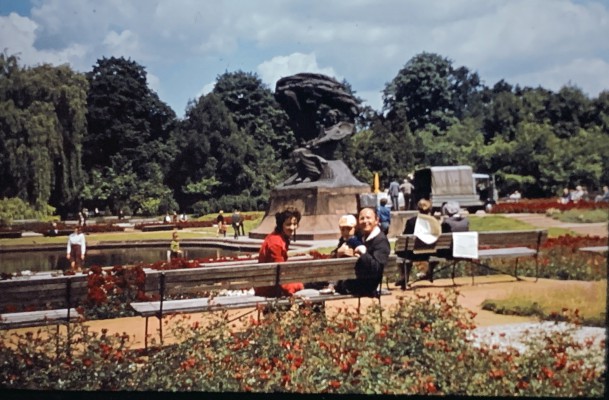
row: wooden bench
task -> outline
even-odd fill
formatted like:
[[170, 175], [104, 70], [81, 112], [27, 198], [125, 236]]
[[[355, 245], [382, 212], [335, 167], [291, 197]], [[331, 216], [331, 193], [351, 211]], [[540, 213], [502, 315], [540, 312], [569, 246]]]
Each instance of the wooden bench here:
[[[248, 290], [253, 287], [276, 286], [287, 283], [300, 282], [328, 282], [356, 278], [354, 267], [356, 259], [352, 258], [342, 258], [338, 259], [299, 260], [280, 263], [260, 263], [256, 262], [209, 266], [204, 268], [170, 270], [164, 271], [146, 271], [146, 293], [159, 295], [160, 301], [138, 302], [130, 304], [139, 316], [146, 318], [145, 335], [145, 345], [147, 349], [148, 327], [149, 317], [157, 317], [159, 321], [159, 331], [162, 344], [162, 319], [164, 315], [182, 313], [203, 312], [226, 309], [255, 308], [272, 304], [280, 305], [290, 303], [290, 299], [269, 298], [251, 295], [237, 296], [209, 296], [210, 293], [217, 293], [223, 290]], [[324, 303], [326, 301], [354, 297], [350, 295], [329, 294], [315, 294], [302, 298], [291, 299], [298, 302]], [[391, 255], [384, 272], [396, 273], [398, 269], [396, 255]], [[169, 298], [187, 295], [196, 297], [192, 299], [167, 300]], [[380, 300], [380, 296], [389, 292], [380, 290], [372, 296]]]
[[[461, 262], [467, 262], [491, 270], [505, 274], [506, 272], [491, 267], [482, 261], [500, 258], [514, 258], [515, 260], [513, 276], [518, 280], [522, 280], [518, 275], [518, 259], [524, 257], [535, 257], [535, 281], [538, 281], [538, 256], [541, 245], [547, 240], [547, 230], [528, 230], [524, 231], [496, 231], [478, 232], [478, 259], [452, 258], [452, 248], [453, 240], [452, 233], [443, 233], [429, 252], [430, 262], [439, 261], [449, 261], [447, 265], [442, 268], [434, 270], [435, 274], [447, 268], [452, 268], [451, 277], [454, 283], [455, 268]], [[421, 248], [421, 242], [416, 239], [415, 235], [398, 235], [394, 252], [403, 260], [402, 264], [406, 285], [408, 280], [410, 265], [416, 251]], [[471, 272], [472, 284], [474, 284], [473, 268]], [[438, 253], [442, 253], [445, 257], [439, 257]], [[411, 282], [413, 283], [421, 279]]]
[[587, 246], [589, 247], [585, 247], [579, 248], [579, 251], [590, 253], [601, 254], [607, 254], [609, 251], [609, 246]]
[[178, 225], [176, 224], [154, 224], [150, 225], [145, 225], [141, 227], [141, 231], [144, 232], [161, 231], [165, 231], [179, 229]]
[[[40, 326], [65, 324], [79, 318], [75, 307], [86, 299], [87, 293], [87, 277], [83, 275], [62, 276], [54, 277], [49, 274], [41, 274], [0, 281], [0, 311], [0, 329], [9, 329]], [[24, 310], [35, 309], [34, 311], [3, 312], [13, 307]]]
[[22, 231], [0, 231], [0, 239], [21, 238], [22, 236]]

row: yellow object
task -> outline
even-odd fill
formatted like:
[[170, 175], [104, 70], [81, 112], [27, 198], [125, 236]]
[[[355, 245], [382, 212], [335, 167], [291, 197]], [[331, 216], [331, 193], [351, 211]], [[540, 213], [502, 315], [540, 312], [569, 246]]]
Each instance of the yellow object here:
[[373, 193], [378, 194], [380, 191], [379, 186], [380, 188], [379, 177], [378, 173], [375, 173], [374, 175], [373, 192]]

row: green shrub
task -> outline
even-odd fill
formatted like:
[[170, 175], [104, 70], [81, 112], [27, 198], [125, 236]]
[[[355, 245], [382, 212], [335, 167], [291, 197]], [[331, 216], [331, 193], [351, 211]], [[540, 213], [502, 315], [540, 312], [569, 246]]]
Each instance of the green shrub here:
[[593, 210], [581, 209], [571, 209], [573, 210], [564, 211], [561, 213], [556, 213], [551, 216], [559, 221], [571, 223], [590, 223], [607, 222], [609, 219], [609, 213], [607, 209], [597, 209]]
[[14, 220], [23, 219], [30, 219], [47, 220], [55, 213], [55, 208], [47, 204], [40, 205], [33, 207], [19, 198], [2, 198], [0, 201], [0, 226], [10, 226]]

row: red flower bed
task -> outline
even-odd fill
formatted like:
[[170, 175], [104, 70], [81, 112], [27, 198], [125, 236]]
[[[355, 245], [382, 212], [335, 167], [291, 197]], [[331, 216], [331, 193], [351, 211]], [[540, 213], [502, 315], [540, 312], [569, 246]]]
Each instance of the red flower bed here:
[[493, 207], [491, 212], [495, 214], [512, 213], [544, 213], [549, 209], [556, 209], [562, 211], [574, 209], [609, 209], [609, 203], [605, 202], [582, 201], [576, 202], [571, 202], [564, 204], [557, 199], [528, 199], [515, 202], [498, 203]]
[[550, 238], [546, 241], [542, 247], [543, 249], [564, 248], [571, 249], [573, 252], [582, 247], [596, 246], [600, 246], [607, 245], [607, 238], [596, 236], [577, 236], [565, 235], [555, 238]]

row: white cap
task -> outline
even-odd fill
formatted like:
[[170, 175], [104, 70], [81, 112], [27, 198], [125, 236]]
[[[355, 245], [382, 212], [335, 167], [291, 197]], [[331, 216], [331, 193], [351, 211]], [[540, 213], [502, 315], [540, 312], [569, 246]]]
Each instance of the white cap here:
[[347, 226], [351, 227], [355, 227], [357, 223], [356, 219], [353, 215], [349, 214], [348, 214], [341, 216], [339, 220], [339, 227]]

